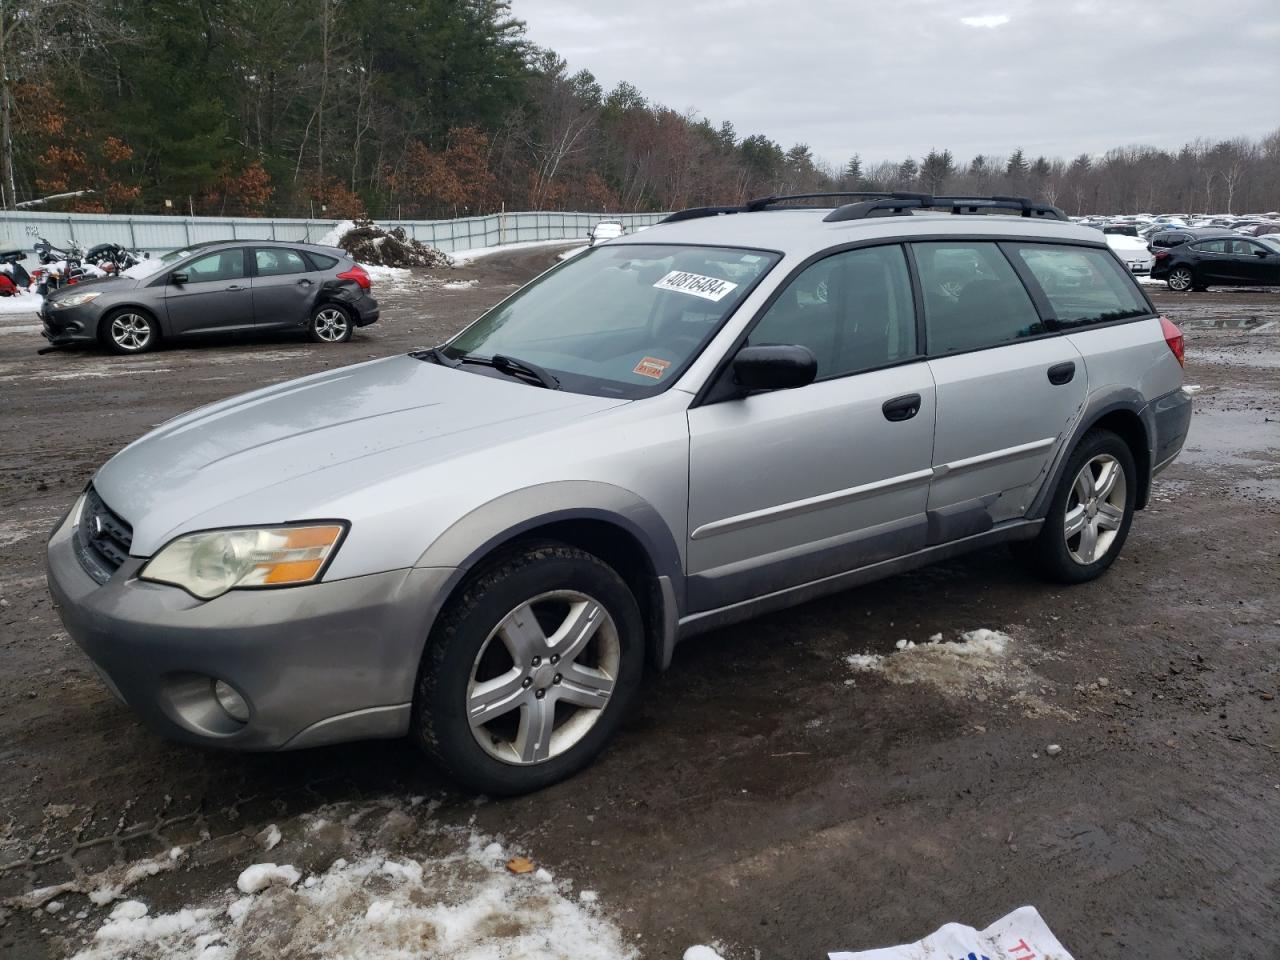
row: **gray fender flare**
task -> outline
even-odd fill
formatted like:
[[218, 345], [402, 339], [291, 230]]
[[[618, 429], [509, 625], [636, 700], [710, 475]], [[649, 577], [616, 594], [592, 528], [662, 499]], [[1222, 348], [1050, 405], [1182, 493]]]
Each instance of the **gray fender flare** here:
[[611, 484], [595, 481], [563, 481], [536, 485], [500, 496], [464, 515], [437, 537], [416, 562], [415, 567], [453, 568], [453, 572], [441, 592], [441, 600], [434, 614], [443, 606], [443, 601], [475, 565], [500, 545], [528, 531], [563, 520], [600, 520], [627, 531], [641, 545], [654, 572], [656, 593], [661, 605], [659, 637], [650, 655], [655, 665], [662, 669], [669, 665], [684, 604], [685, 579], [680, 553], [668, 524], [653, 506], [633, 492]]
[[[1061, 480], [1068, 459], [1085, 433], [1106, 415], [1118, 411], [1133, 413], [1139, 418], [1144, 431], [1149, 464], [1154, 462], [1156, 432], [1154, 418], [1147, 401], [1136, 389], [1126, 387], [1089, 398], [1075, 427], [1065, 443], [1061, 444], [1046, 479], [1026, 515], [1030, 519], [1041, 519], [1047, 514], [1049, 506]], [[1145, 488], [1149, 488], [1150, 476], [1141, 479]], [[1139, 501], [1138, 508], [1146, 504]]]

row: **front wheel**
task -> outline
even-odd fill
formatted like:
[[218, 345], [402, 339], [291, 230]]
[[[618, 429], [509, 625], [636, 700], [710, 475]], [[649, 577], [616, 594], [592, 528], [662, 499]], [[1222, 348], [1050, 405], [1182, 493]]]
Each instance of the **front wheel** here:
[[1105, 430], [1092, 430], [1084, 436], [1068, 461], [1041, 530], [1034, 540], [1016, 544], [1016, 552], [1046, 578], [1061, 583], [1082, 583], [1099, 577], [1114, 561], [1127, 537], [1136, 504], [1136, 468], [1130, 448], [1118, 435]]
[[1176, 292], [1187, 292], [1195, 286], [1195, 279], [1191, 270], [1183, 265], [1173, 269], [1168, 276], [1166, 282], [1169, 289]]
[[449, 603], [427, 642], [415, 697], [413, 733], [427, 754], [464, 786], [485, 794], [512, 795], [540, 789], [565, 778], [587, 765], [603, 748], [618, 727], [639, 684], [643, 666], [643, 625], [634, 595], [616, 572], [594, 555], [565, 545], [550, 543], [527, 546], [494, 562]]
[[159, 330], [155, 320], [150, 315], [137, 310], [125, 309], [114, 312], [103, 319], [103, 339], [110, 350], [118, 354], [127, 355], [143, 353], [153, 348], [159, 339]]
[[313, 312], [308, 327], [309, 335], [313, 341], [323, 343], [340, 343], [350, 340], [353, 330], [353, 324], [347, 309], [336, 304], [328, 303], [317, 306]]

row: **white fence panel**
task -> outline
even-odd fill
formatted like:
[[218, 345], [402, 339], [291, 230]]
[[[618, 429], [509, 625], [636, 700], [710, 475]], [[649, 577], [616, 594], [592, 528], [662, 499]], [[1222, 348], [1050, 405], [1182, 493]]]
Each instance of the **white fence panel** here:
[[[43, 213], [23, 211], [0, 211], [0, 236], [28, 249], [42, 236], [58, 247], [74, 240], [88, 247], [107, 241], [159, 255], [199, 241], [242, 239], [271, 239], [299, 242], [317, 242], [339, 221], [313, 219], [201, 217]], [[402, 226], [411, 237], [448, 252], [520, 242], [561, 239], [583, 240], [593, 225], [603, 219], [620, 219], [629, 232], [658, 222], [665, 214], [599, 214], [576, 212], [516, 212], [446, 220], [379, 220], [386, 227]]]

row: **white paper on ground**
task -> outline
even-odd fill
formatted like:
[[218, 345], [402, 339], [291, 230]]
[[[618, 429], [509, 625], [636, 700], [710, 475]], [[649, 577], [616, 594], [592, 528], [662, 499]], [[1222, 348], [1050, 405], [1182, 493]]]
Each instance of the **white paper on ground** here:
[[1024, 906], [996, 921], [982, 931], [957, 923], [949, 923], [922, 940], [906, 945], [853, 952], [829, 952], [829, 960], [1072, 960], [1071, 956], [1049, 929], [1034, 907]]

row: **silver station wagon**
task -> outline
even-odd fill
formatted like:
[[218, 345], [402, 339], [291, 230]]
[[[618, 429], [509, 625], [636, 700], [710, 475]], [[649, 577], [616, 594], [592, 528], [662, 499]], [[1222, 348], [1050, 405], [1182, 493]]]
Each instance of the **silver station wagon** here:
[[542, 274], [441, 346], [309, 376], [213, 404], [171, 420], [127, 447], [101, 468], [48, 543], [49, 583], [66, 626], [115, 694], [160, 733], [189, 742], [253, 750], [291, 749], [361, 738], [410, 736], [462, 785], [497, 795], [541, 788], [585, 766], [615, 732], [647, 669], [667, 668], [676, 644], [693, 634], [1003, 541], [1053, 581], [1078, 584], [1099, 577], [1115, 559], [1157, 473], [1180, 452], [1191, 414], [1178, 328], [1160, 316], [1096, 231], [1071, 225], [1057, 208], [1020, 199], [857, 194], [819, 208], [780, 198], [678, 212], [653, 229], [600, 244]]

